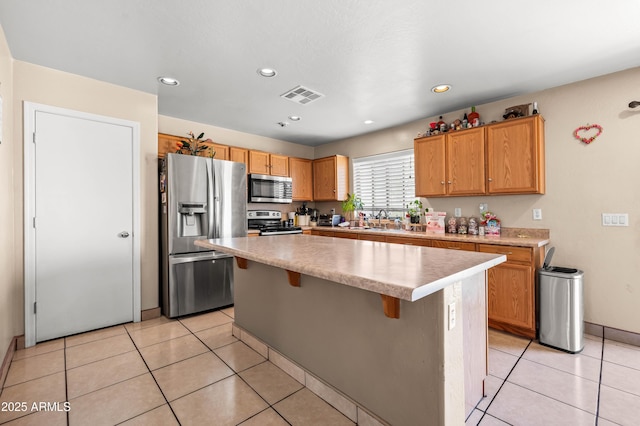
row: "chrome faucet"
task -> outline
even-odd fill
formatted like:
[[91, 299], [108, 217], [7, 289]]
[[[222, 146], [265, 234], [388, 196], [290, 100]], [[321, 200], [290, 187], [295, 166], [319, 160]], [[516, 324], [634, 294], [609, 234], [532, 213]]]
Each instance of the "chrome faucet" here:
[[378, 214], [378, 218], [379, 222], [378, 224], [380, 228], [381, 226], [382, 212], [384, 212], [387, 219], [389, 218], [389, 214], [388, 213], [385, 209], [381, 209]]

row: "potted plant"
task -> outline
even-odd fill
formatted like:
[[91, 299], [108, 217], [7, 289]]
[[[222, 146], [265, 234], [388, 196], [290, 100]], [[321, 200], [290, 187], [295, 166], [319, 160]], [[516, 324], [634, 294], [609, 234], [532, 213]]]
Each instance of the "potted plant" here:
[[362, 210], [364, 205], [359, 197], [354, 194], [348, 194], [346, 199], [342, 203], [342, 209], [346, 216], [348, 221], [354, 220], [354, 211], [358, 210]]
[[188, 133], [189, 139], [180, 141], [177, 145], [177, 149], [176, 153], [191, 155], [198, 155], [204, 151], [209, 150], [209, 155], [212, 159], [215, 155], [215, 151], [213, 147], [206, 145], [213, 142], [210, 138], [203, 140], [201, 139], [205, 136], [203, 131], [197, 138], [192, 131], [188, 132]]
[[420, 223], [420, 218], [422, 213], [423, 205], [420, 199], [416, 199], [411, 203], [407, 204], [407, 217], [409, 217], [411, 223]]

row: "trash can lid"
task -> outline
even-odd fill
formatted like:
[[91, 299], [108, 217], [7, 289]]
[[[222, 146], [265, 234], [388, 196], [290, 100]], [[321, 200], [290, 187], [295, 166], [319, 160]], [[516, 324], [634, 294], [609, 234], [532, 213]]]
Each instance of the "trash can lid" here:
[[543, 264], [543, 269], [548, 270], [549, 267], [555, 251], [555, 247], [551, 247], [546, 254], [545, 257]]

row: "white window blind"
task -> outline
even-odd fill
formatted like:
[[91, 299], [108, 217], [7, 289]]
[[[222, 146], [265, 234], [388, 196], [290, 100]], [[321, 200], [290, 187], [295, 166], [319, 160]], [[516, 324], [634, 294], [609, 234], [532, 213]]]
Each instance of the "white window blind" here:
[[414, 151], [410, 149], [401, 151], [353, 159], [354, 192], [362, 201], [364, 205], [364, 212], [371, 216], [377, 215], [381, 209], [386, 209], [391, 216], [402, 216], [407, 204], [415, 200]]

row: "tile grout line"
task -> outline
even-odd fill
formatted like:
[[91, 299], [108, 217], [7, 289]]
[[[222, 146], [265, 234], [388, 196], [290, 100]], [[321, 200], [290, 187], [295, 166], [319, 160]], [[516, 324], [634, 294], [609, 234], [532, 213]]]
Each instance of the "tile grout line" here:
[[596, 415], [595, 426], [597, 426], [599, 422], [599, 416], [600, 400], [602, 381], [602, 377], [604, 358], [604, 348], [605, 344], [604, 331], [603, 332], [601, 343], [602, 343], [601, 349], [600, 366], [600, 370], [598, 386], [598, 390], [596, 404]]
[[[233, 372], [233, 375], [226, 378], [236, 376], [242, 381], [264, 401], [268, 406], [268, 407], [244, 420], [241, 423], [246, 421], [256, 416], [270, 408], [281, 418], [288, 424], [291, 425], [270, 403], [255, 389], [237, 372], [227, 363], [215, 353], [213, 349], [212, 349], [203, 341], [190, 329], [184, 324], [179, 320], [178, 320], [195, 338], [199, 341], [215, 356]], [[236, 338], [237, 342], [228, 343], [219, 347], [220, 348], [228, 346], [235, 343], [240, 342], [246, 345], [241, 339]], [[255, 365], [242, 371], [245, 371], [258, 365], [260, 365], [269, 361], [266, 357], [265, 360]], [[226, 315], [232, 319], [232, 324], [236, 321], [231, 317], [223, 312], [222, 313]], [[282, 400], [296, 393], [297, 391], [289, 395]], [[198, 390], [188, 393], [190, 394]], [[214, 326], [213, 329], [218, 326]], [[203, 331], [202, 329], [198, 331]], [[226, 379], [225, 378], [219, 381]], [[206, 386], [210, 386], [210, 384]], [[277, 401], [280, 402], [281, 400]]]
[[[518, 357], [517, 361], [516, 361], [511, 369], [504, 379], [502, 383], [489, 403], [483, 413], [478, 423], [480, 423], [485, 416], [486, 415], [497, 418], [497, 417], [489, 415], [488, 411], [493, 402], [498, 395], [500, 391], [515, 368], [522, 358], [524, 354], [529, 348], [533, 340], [530, 340], [525, 348]], [[498, 419], [506, 423], [509, 423], [501, 419], [500, 419]]]
[[[140, 351], [140, 349], [134, 340], [128, 330], [125, 326], [125, 330], [127, 335], [133, 344], [136, 350], [143, 362], [153, 380], [164, 399], [167, 405], [171, 411], [179, 425], [181, 424], [177, 416], [162, 389], [158, 383], [156, 379], [143, 356]], [[135, 418], [151, 411], [159, 407], [154, 407], [154, 408], [131, 418], [119, 423], [124, 423], [124, 422]]]

